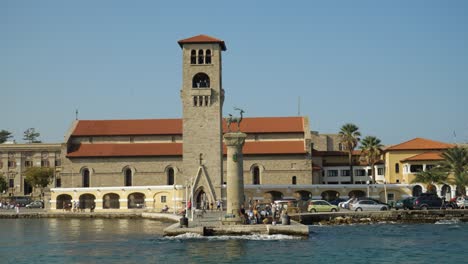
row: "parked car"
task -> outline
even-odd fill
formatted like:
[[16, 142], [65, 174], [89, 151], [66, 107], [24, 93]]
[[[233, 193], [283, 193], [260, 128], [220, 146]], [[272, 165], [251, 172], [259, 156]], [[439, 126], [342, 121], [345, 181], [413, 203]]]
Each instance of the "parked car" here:
[[25, 206], [25, 207], [30, 209], [33, 208], [44, 208], [44, 206], [42, 202], [40, 201], [34, 201], [30, 203]]
[[406, 210], [410, 210], [414, 209], [413, 205], [416, 198], [414, 197], [408, 197], [397, 201], [395, 204], [395, 209], [397, 210], [401, 209]]
[[309, 203], [307, 211], [310, 212], [335, 212], [339, 211], [339, 210], [338, 206], [330, 204], [330, 203], [324, 200], [310, 200]]
[[351, 207], [349, 205], [357, 200], [355, 199], [357, 198], [351, 198], [343, 202], [341, 202], [337, 205], [341, 208], [348, 209]]
[[415, 199], [413, 203], [414, 209], [426, 210], [429, 209], [438, 209], [442, 208], [443, 204], [442, 199], [437, 196], [437, 194], [433, 194], [428, 193], [424, 194], [423, 194]]
[[386, 205], [390, 208], [392, 208], [392, 206], [390, 204], [386, 203], [383, 202], [377, 199], [372, 198], [368, 197], [358, 197], [355, 199], [360, 200], [371, 200], [376, 202], [377, 203]]
[[456, 199], [456, 203], [458, 208], [468, 208], [468, 199], [465, 197], [457, 197]]
[[359, 200], [354, 203], [350, 204], [350, 210], [359, 211], [384, 211], [389, 210], [389, 206], [384, 204], [378, 203], [372, 200]]
[[336, 199], [328, 202], [333, 205], [337, 205], [338, 207], [339, 203], [347, 201], [347, 199], [339, 198]]

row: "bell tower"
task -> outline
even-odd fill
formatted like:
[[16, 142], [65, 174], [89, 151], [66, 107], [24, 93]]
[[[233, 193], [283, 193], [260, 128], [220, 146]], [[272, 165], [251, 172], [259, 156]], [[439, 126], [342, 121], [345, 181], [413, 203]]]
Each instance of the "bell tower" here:
[[224, 41], [205, 35], [200, 35], [178, 41], [182, 51], [183, 78], [181, 93], [183, 112], [183, 169], [182, 173], [186, 181], [192, 182], [194, 189], [194, 202], [199, 202], [201, 198], [206, 202], [214, 202], [221, 198], [221, 186], [223, 182], [222, 109], [224, 98], [224, 91], [222, 87], [222, 51], [227, 50]]

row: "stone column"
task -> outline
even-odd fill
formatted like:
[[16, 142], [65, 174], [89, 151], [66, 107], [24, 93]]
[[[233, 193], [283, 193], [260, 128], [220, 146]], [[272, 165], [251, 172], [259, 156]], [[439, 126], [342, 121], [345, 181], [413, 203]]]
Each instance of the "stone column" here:
[[226, 215], [223, 221], [223, 224], [241, 224], [240, 209], [244, 202], [244, 193], [243, 170], [243, 159], [242, 148], [245, 142], [246, 134], [241, 132], [232, 132], [224, 134], [224, 142], [227, 147], [227, 186], [226, 190], [227, 194], [226, 207]]

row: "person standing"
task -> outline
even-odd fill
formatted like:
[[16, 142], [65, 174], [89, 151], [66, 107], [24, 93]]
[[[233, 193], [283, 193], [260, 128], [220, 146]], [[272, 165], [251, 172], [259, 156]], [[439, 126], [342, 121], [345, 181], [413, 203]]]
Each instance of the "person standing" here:
[[19, 211], [20, 207], [19, 209], [19, 205], [18, 202], [15, 206], [16, 214], [19, 214], [20, 209]]

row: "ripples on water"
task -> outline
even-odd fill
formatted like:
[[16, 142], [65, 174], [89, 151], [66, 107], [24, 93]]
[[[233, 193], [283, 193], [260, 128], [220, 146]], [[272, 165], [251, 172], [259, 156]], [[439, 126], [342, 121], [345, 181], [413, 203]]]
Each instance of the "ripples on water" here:
[[162, 236], [163, 229], [170, 224], [151, 220], [117, 219], [3, 219], [0, 222], [0, 263], [171, 263], [314, 263], [427, 263], [431, 262], [442, 263], [455, 262], [466, 263], [468, 224], [454, 221], [440, 221], [436, 224], [391, 224], [332, 226], [312, 226], [310, 239], [301, 239], [296, 237], [280, 235], [267, 236], [267, 235], [203, 237], [192, 234], [167, 238]]

